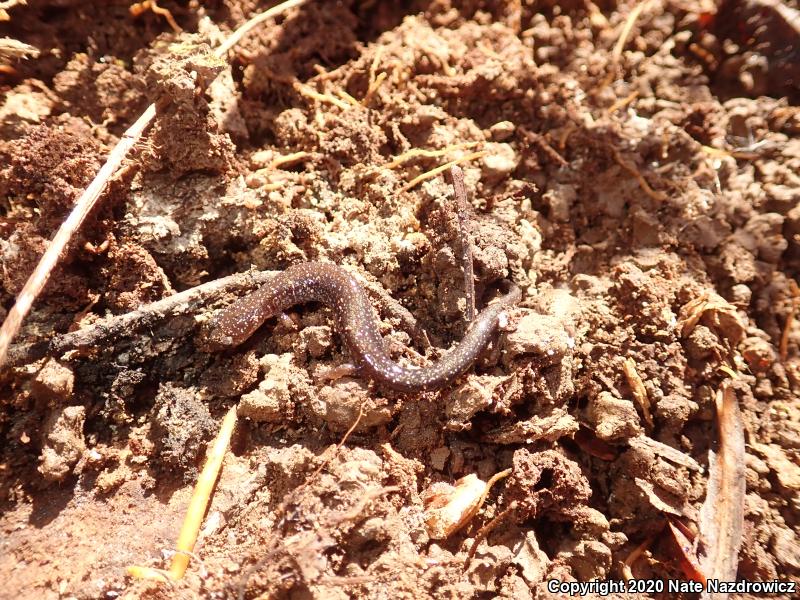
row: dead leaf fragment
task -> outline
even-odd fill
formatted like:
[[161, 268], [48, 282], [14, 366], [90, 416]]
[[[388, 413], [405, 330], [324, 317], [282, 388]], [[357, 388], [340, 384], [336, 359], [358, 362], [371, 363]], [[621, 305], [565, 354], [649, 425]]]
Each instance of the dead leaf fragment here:
[[692, 543], [687, 537], [682, 527], [676, 525], [671, 520], [667, 522], [679, 553], [678, 559], [682, 570], [688, 579], [702, 583], [704, 588], [706, 587], [707, 579], [699, 562]]
[[724, 339], [728, 340], [735, 347], [744, 336], [745, 327], [736, 308], [715, 292], [707, 290], [705, 293], [684, 305], [681, 310], [677, 325], [682, 337], [687, 337], [701, 320], [708, 326], [716, 331]]
[[[701, 549], [700, 565], [707, 578], [723, 581], [735, 581], [737, 572], [739, 550], [741, 546], [744, 519], [745, 477], [745, 450], [744, 431], [741, 414], [733, 388], [725, 382], [718, 391], [716, 401], [718, 424], [718, 452], [709, 451], [709, 477], [706, 498], [700, 512], [699, 533]], [[727, 595], [704, 592], [700, 598], [707, 599], [721, 598]]]
[[698, 472], [703, 470], [701, 465], [692, 457], [670, 446], [646, 436], [642, 435], [628, 440], [629, 445], [634, 448], [645, 449], [651, 451], [657, 455], [662, 457], [673, 463]]
[[434, 539], [445, 539], [467, 524], [479, 511], [492, 485], [497, 481], [508, 476], [511, 472], [510, 468], [493, 476], [488, 482], [484, 482], [472, 473], [456, 481], [454, 486], [444, 482], [435, 483], [422, 494], [422, 499], [425, 507], [424, 516], [424, 521], [430, 537]]
[[687, 516], [688, 508], [685, 504], [685, 502], [680, 505], [673, 503], [669, 493], [656, 487], [654, 484], [644, 479], [636, 477], [634, 480], [638, 488], [647, 496], [648, 500], [653, 507], [661, 512], [676, 516]]
[[525, 421], [518, 421], [511, 425], [498, 428], [487, 433], [484, 438], [487, 442], [502, 444], [531, 443], [542, 440], [553, 442], [563, 437], [571, 436], [577, 432], [579, 425], [575, 418], [562, 408], [556, 408], [548, 415], [541, 416], [535, 415]]

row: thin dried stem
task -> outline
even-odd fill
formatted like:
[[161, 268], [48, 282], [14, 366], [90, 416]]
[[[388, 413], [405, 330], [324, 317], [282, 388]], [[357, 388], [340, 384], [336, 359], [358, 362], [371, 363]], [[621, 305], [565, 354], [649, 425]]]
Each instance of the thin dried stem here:
[[477, 151], [457, 159], [453, 160], [420, 175], [413, 179], [401, 188], [401, 191], [408, 191], [423, 181], [430, 179], [449, 169], [451, 166], [481, 158], [487, 155], [488, 151]]
[[419, 148], [414, 148], [403, 153], [395, 157], [389, 162], [383, 165], [384, 168], [393, 169], [410, 160], [418, 157], [435, 158], [445, 155], [452, 151], [473, 148], [481, 142], [467, 142], [465, 143], [453, 144], [441, 149], [435, 150], [431, 150]]
[[169, 571], [140, 566], [128, 566], [127, 573], [135, 578], [162, 581], [168, 579], [177, 580], [183, 577], [190, 562], [205, 514], [237, 421], [237, 408], [235, 404], [229, 410], [223, 420], [218, 434], [208, 453], [204, 467], [195, 486], [177, 543], [177, 551], [173, 557], [171, 567]]
[[781, 362], [785, 362], [788, 356], [788, 346], [790, 333], [796, 317], [800, 303], [800, 288], [794, 280], [790, 280], [790, 291], [792, 295], [790, 309], [785, 322], [781, 337], [779, 349], [779, 354]]
[[[123, 135], [108, 157], [106, 162], [86, 189], [81, 195], [70, 214], [61, 226], [20, 293], [0, 329], [0, 368], [5, 364], [11, 342], [18, 332], [33, 303], [47, 283], [51, 273], [59, 261], [73, 235], [79, 228], [96, 203], [112, 176], [116, 173], [125, 157], [155, 117], [156, 111], [155, 104], [151, 104], [128, 130]], [[243, 39], [246, 34], [259, 24], [280, 13], [303, 4], [308, 0], [288, 0], [253, 17], [239, 28], [214, 51], [217, 56], [222, 56]]]
[[256, 15], [242, 25], [215, 50], [216, 56], [222, 56], [239, 43], [253, 28], [275, 16], [295, 7], [305, 4], [309, 0], [287, 0], [263, 12]]

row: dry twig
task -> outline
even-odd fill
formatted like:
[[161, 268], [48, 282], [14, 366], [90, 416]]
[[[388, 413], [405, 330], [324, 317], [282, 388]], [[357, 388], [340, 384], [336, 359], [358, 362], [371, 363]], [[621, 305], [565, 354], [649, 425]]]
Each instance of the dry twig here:
[[144, 306], [134, 311], [106, 318], [78, 330], [58, 336], [51, 343], [50, 349], [56, 356], [74, 350], [83, 351], [102, 345], [145, 327], [151, 327], [157, 322], [169, 315], [173, 316], [193, 312], [198, 305], [205, 305], [227, 294], [248, 291], [266, 282], [277, 273], [273, 271], [255, 271], [236, 274], [209, 282]]
[[788, 347], [790, 332], [795, 321], [797, 312], [800, 305], [800, 288], [795, 280], [791, 279], [789, 284], [790, 286], [790, 291], [792, 295], [790, 309], [785, 322], [781, 337], [779, 349], [779, 355], [782, 363], [786, 361], [788, 354]]

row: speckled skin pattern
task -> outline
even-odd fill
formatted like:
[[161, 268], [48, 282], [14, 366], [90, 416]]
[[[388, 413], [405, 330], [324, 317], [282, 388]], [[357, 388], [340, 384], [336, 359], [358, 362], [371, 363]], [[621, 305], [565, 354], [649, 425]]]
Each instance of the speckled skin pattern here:
[[317, 300], [331, 307], [336, 319], [336, 326], [351, 356], [363, 374], [390, 388], [405, 392], [413, 392], [439, 388], [451, 382], [471, 366], [487, 345], [497, 325], [500, 314], [521, 299], [521, 291], [512, 284], [507, 294], [503, 296], [479, 313], [461, 341], [438, 361], [426, 367], [404, 367], [392, 360], [386, 351], [375, 312], [362, 287], [352, 275], [334, 263], [308, 262], [292, 266], [249, 295], [237, 301], [216, 315], [211, 322], [207, 340], [209, 349], [220, 350], [240, 344], [248, 338], [269, 318], [294, 305]]

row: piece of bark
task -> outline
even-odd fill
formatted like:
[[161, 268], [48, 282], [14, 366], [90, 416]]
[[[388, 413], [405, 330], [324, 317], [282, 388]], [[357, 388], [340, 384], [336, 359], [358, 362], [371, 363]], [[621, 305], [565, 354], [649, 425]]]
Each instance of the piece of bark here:
[[[735, 581], [738, 567], [738, 556], [741, 545], [744, 517], [745, 481], [745, 449], [744, 430], [737, 398], [729, 385], [723, 384], [716, 397], [719, 442], [717, 452], [709, 450], [709, 477], [706, 498], [700, 513], [699, 534], [701, 548], [700, 559], [703, 572], [707, 579], [716, 579], [720, 581]], [[711, 593], [706, 591], [701, 594], [702, 600], [720, 600], [727, 597], [728, 593]]]

